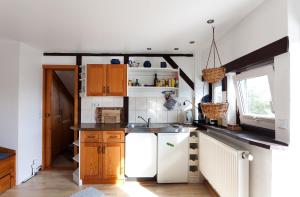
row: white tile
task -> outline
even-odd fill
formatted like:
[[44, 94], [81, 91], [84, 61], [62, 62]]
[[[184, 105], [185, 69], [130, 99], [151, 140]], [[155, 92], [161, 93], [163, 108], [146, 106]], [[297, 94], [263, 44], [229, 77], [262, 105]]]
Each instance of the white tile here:
[[129, 113], [129, 123], [135, 123], [136, 121], [136, 112], [132, 110], [130, 110]]
[[84, 123], [91, 123], [91, 110], [89, 110], [81, 109], [81, 122]]
[[157, 97], [156, 102], [156, 110], [161, 111], [167, 111], [167, 110], [164, 106], [165, 101], [166, 101], [164, 97]]
[[102, 97], [102, 107], [113, 107], [113, 103], [114, 105], [113, 101], [113, 97], [109, 97], [105, 96], [107, 97]]
[[156, 98], [154, 97], [152, 98], [147, 98], [147, 109], [150, 110], [156, 110]]
[[178, 118], [177, 114], [178, 116], [177, 110], [172, 110], [174, 111], [169, 111], [167, 112], [168, 116], [167, 114], [168, 118], [167, 119], [169, 120], [166, 120], [170, 123], [178, 122]]
[[147, 98], [136, 98], [136, 102], [135, 106], [136, 110], [147, 110]]
[[167, 123], [167, 111], [157, 111], [157, 118], [156, 122], [159, 123]]
[[157, 112], [156, 111], [152, 109], [148, 109], [147, 112], [147, 118], [151, 118], [151, 122], [156, 123], [157, 123]]
[[135, 97], [129, 97], [129, 110], [135, 110], [135, 105], [136, 101]]
[[145, 110], [137, 110], [135, 115], [136, 119], [136, 123], [146, 123], [141, 119], [137, 117], [140, 116], [144, 118], [146, 121], [147, 117], [147, 111]]
[[113, 100], [113, 107], [123, 107], [123, 97], [114, 97]]

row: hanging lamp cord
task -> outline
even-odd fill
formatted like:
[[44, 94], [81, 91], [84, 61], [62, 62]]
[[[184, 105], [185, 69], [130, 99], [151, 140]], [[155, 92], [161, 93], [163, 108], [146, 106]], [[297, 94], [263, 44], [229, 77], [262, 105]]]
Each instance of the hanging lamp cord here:
[[221, 67], [222, 65], [222, 64], [219, 53], [215, 40], [215, 27], [213, 26], [212, 25], [213, 37], [210, 48], [209, 53], [209, 54], [206, 65], [206, 70], [208, 67], [209, 62], [211, 55], [212, 51], [213, 51], [214, 65], [214, 69], [216, 65], [216, 55], [217, 53], [218, 60], [220, 64]]

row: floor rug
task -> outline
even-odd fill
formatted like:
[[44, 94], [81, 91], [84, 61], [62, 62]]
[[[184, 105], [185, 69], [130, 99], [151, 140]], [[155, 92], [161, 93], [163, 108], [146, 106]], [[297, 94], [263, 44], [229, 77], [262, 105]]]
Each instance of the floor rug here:
[[89, 187], [85, 189], [80, 191], [80, 192], [74, 194], [69, 197], [106, 197], [106, 195], [104, 195], [104, 193], [92, 187]]

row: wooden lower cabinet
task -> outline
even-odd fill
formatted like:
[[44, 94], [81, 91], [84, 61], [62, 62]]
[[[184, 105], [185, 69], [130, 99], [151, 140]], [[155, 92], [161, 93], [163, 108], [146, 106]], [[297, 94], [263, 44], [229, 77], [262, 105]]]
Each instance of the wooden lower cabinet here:
[[124, 143], [108, 143], [103, 145], [104, 146], [103, 163], [103, 178], [106, 179], [124, 179]]
[[[95, 143], [89, 142], [80, 142], [80, 177], [84, 184], [110, 183], [116, 183], [124, 181], [124, 154], [125, 156], [124, 149], [124, 142], [102, 142]], [[99, 132], [100, 139], [102, 139], [103, 132]]]

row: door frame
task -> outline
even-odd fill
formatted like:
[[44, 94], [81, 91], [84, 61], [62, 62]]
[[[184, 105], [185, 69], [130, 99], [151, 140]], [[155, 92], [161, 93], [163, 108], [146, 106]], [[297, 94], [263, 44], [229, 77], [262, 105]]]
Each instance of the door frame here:
[[[43, 170], [47, 169], [51, 169], [52, 156], [51, 155], [51, 136], [49, 140], [49, 132], [47, 128], [46, 113], [46, 107], [48, 103], [52, 99], [47, 99], [47, 75], [48, 72], [59, 71], [74, 71], [74, 126], [76, 127], [78, 124], [78, 102], [79, 98], [78, 89], [78, 74], [79, 70], [77, 65], [42, 65], [43, 69], [43, 88], [42, 109], [42, 168]], [[74, 140], [78, 138], [78, 132], [74, 132]], [[73, 153], [76, 153], [75, 149]]]

